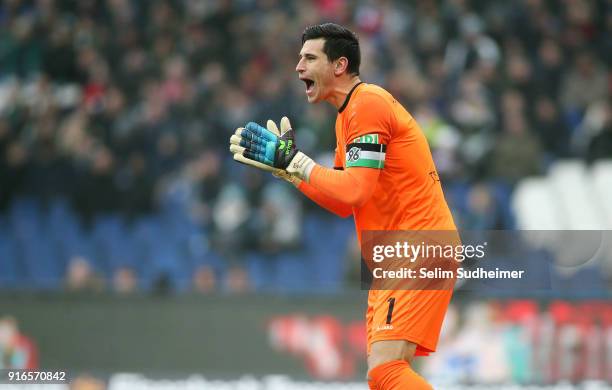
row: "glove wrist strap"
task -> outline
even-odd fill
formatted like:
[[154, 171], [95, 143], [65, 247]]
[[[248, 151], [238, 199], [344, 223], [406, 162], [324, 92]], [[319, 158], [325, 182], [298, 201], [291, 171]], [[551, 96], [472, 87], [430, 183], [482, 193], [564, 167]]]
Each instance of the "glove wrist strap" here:
[[308, 182], [311, 173], [315, 165], [315, 163], [312, 159], [301, 152], [298, 152], [287, 167], [286, 170], [291, 174], [299, 178]]

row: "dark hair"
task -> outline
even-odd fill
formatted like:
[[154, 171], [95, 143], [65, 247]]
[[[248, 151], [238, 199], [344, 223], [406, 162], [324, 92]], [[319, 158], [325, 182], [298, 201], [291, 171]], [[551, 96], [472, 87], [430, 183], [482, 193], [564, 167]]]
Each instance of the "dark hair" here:
[[306, 28], [302, 35], [302, 44], [308, 40], [321, 38], [325, 39], [323, 51], [327, 56], [330, 61], [334, 61], [342, 57], [348, 58], [348, 65], [347, 69], [349, 74], [359, 75], [360, 59], [361, 61], [359, 42], [356, 34], [344, 27], [334, 23], [323, 23], [325, 24], [314, 25]]

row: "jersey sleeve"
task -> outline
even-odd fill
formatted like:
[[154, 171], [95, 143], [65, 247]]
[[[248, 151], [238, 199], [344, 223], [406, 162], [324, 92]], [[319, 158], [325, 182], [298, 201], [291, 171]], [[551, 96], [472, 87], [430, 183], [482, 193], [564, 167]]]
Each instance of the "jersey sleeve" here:
[[334, 163], [333, 168], [336, 170], [344, 170], [343, 160], [343, 156], [340, 155], [339, 149], [340, 148], [336, 147], [335, 152]]
[[317, 164], [313, 169], [310, 178], [309, 184], [323, 194], [330, 198], [352, 207], [360, 207], [370, 198], [373, 193], [379, 178], [380, 170], [363, 168], [359, 169], [337, 170], [326, 168]]
[[352, 113], [349, 113], [348, 126], [344, 142], [346, 146], [346, 154], [344, 158], [346, 168], [356, 167], [360, 167], [380, 169], [384, 168], [384, 164], [387, 145], [391, 137], [392, 122], [394, 118], [392, 108], [389, 103], [383, 97], [373, 93], [363, 93], [356, 97], [356, 101], [352, 108]]
[[297, 188], [300, 191], [310, 199], [320, 206], [333, 213], [343, 218], [345, 218], [351, 215], [353, 211], [351, 205], [344, 203], [337, 198], [331, 197], [304, 181], [303, 180]]

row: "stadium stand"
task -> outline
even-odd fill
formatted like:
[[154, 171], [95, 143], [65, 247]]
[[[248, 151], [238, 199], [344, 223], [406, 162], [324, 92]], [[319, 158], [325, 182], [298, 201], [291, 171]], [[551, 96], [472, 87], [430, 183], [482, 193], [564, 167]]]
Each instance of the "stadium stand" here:
[[308, 106], [293, 69], [302, 29], [308, 24], [326, 20], [344, 23], [359, 33], [364, 50], [363, 79], [386, 87], [415, 115], [427, 136], [458, 225], [467, 229], [582, 229], [611, 227], [612, 215], [610, 162], [602, 161], [612, 155], [610, 101], [610, 43], [604, 2], [466, 1], [383, 2], [378, 8], [366, 1], [260, 2], [256, 1], [200, 2], [170, 0], [155, 2], [106, 1], [64, 2], [9, 1], [0, 5], [0, 256], [0, 286], [10, 288], [63, 289], [79, 269], [103, 289], [113, 289], [113, 281], [133, 274], [143, 291], [189, 291], [197, 274], [202, 283], [229, 291], [246, 283], [230, 283], [225, 280], [246, 270], [248, 290], [308, 290], [310, 282], [338, 292], [350, 272], [350, 221], [332, 220], [293, 191], [282, 195], [283, 201], [297, 202], [301, 211], [293, 217], [304, 232], [304, 242], [279, 238], [275, 250], [256, 234], [267, 222], [262, 182], [272, 179], [234, 165], [225, 149], [230, 132], [247, 121], [289, 116], [307, 153], [333, 149], [333, 112], [322, 106]]

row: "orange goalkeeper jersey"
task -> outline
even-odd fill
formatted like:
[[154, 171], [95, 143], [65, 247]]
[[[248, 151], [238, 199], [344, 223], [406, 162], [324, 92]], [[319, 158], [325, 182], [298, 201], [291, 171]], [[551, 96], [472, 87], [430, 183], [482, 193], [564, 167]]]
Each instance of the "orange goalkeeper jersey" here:
[[455, 230], [453, 218], [443, 195], [441, 186], [427, 141], [418, 124], [408, 112], [384, 89], [375, 85], [360, 83], [352, 90], [338, 114], [335, 127], [337, 144], [334, 167], [348, 169], [355, 167], [367, 167], [382, 170], [372, 196], [360, 207], [354, 207], [353, 210], [359, 241], [363, 230]]

